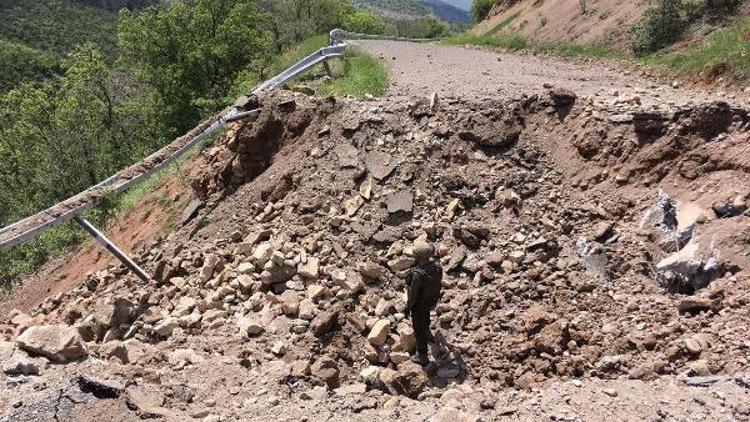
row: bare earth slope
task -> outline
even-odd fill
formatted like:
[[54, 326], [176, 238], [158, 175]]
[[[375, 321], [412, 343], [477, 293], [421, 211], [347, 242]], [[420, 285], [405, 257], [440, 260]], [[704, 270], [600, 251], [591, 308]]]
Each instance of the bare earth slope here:
[[604, 44], [628, 52], [630, 48], [629, 40], [631, 27], [638, 22], [652, 3], [647, 0], [638, 0], [630, 1], [625, 8], [622, 2], [617, 0], [549, 0], [545, 1], [527, 0], [514, 1], [510, 6], [498, 6], [489, 17], [474, 28], [474, 32], [481, 35], [507, 31], [518, 33], [533, 41], [561, 43], [570, 42], [581, 44]]
[[[604, 70], [556, 61], [445, 47], [363, 41], [360, 46], [391, 61], [394, 84], [388, 97], [369, 101], [316, 98], [289, 92], [270, 93], [258, 99], [262, 111], [257, 120], [237, 122], [196, 159], [190, 179], [195, 195], [207, 203], [196, 218], [149, 245], [135, 259], [157, 278], [146, 284], [117, 266], [92, 274], [68, 292], [48, 298], [28, 313], [16, 312], [0, 328], [0, 421], [35, 420], [232, 420], [589, 421], [750, 421], [750, 313], [750, 213], [747, 199], [750, 194], [750, 111], [708, 95], [662, 87]], [[423, 369], [407, 360], [415, 339], [404, 314], [404, 276], [414, 262], [412, 246], [429, 238], [445, 271], [444, 294], [433, 316], [432, 363]]]

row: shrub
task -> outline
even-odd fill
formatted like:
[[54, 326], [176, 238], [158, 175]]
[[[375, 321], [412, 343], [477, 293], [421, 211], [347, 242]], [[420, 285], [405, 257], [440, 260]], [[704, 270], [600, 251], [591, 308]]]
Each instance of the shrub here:
[[473, 18], [475, 22], [480, 22], [486, 18], [490, 11], [495, 5], [503, 2], [503, 0], [474, 0], [471, 9], [471, 13]]
[[680, 39], [687, 25], [687, 20], [683, 17], [685, 8], [682, 0], [658, 0], [657, 5], [646, 13], [643, 20], [635, 27], [632, 49], [636, 55], [642, 55], [654, 52]]

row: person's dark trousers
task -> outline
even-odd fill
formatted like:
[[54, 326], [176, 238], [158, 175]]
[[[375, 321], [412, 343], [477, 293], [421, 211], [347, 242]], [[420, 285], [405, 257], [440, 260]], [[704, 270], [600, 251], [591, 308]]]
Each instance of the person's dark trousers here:
[[419, 302], [414, 305], [411, 313], [413, 329], [416, 337], [416, 349], [418, 354], [427, 356], [428, 351], [428, 343], [430, 335], [430, 310], [428, 305]]

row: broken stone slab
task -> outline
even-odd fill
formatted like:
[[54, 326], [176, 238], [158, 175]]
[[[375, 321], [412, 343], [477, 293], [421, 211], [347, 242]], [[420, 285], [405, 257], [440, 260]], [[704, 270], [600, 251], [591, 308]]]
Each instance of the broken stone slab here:
[[311, 280], [317, 280], [319, 273], [319, 268], [320, 262], [319, 258], [315, 257], [308, 257], [307, 262], [298, 264], [297, 273], [302, 277]]
[[80, 359], [87, 356], [87, 351], [76, 329], [72, 327], [61, 325], [43, 325], [30, 327], [26, 330], [18, 337], [17, 342], [18, 347], [33, 356], [41, 356], [46, 358], [55, 363], [66, 363]]
[[333, 391], [336, 396], [343, 397], [351, 395], [359, 396], [365, 394], [367, 390], [367, 385], [363, 383], [356, 383], [337, 388]]
[[192, 349], [180, 348], [182, 349], [177, 349], [169, 353], [168, 358], [168, 362], [172, 365], [199, 364], [205, 360], [203, 356], [194, 350]]
[[699, 237], [693, 237], [687, 245], [679, 251], [668, 256], [662, 260], [656, 265], [657, 281], [666, 289], [670, 291], [690, 294], [705, 287], [714, 279], [722, 273], [723, 265], [719, 258], [719, 253], [712, 241], [709, 247], [704, 246]]
[[640, 226], [643, 229], [654, 227], [672, 231], [678, 227], [677, 212], [677, 203], [669, 195], [662, 191], [659, 191], [657, 198], [654, 204], [647, 210], [642, 218]]
[[350, 144], [346, 143], [337, 146], [334, 150], [334, 152], [338, 158], [340, 168], [358, 168], [361, 166], [361, 162], [359, 158], [359, 152], [357, 148]]
[[712, 310], [718, 308], [717, 303], [709, 299], [706, 299], [694, 297], [690, 297], [681, 300], [678, 305], [678, 312], [682, 314], [683, 313], [688, 313], [692, 314], [704, 311]]
[[204, 203], [201, 199], [194, 199], [189, 203], [183, 211], [181, 215], [180, 221], [179, 225], [185, 225], [190, 221], [198, 214], [199, 210], [203, 207]]
[[313, 333], [316, 337], [321, 337], [327, 334], [332, 331], [335, 327], [337, 323], [338, 319], [338, 311], [327, 311], [320, 314], [312, 320], [310, 324], [310, 328]]
[[362, 198], [366, 200], [371, 200], [374, 182], [372, 177], [367, 177], [365, 181], [360, 185], [359, 189], [359, 193]]
[[161, 406], [161, 401], [157, 399], [154, 395], [148, 394], [134, 387], [130, 387], [127, 391], [127, 398], [126, 403], [129, 408], [137, 412], [143, 419], [163, 418], [168, 421], [175, 421], [180, 420], [178, 413], [170, 409], [165, 408]]
[[568, 89], [559, 87], [553, 87], [549, 89], [549, 95], [553, 102], [556, 106], [561, 107], [569, 106], [575, 103], [577, 97], [576, 93]]
[[378, 264], [374, 262], [370, 261], [365, 261], [357, 264], [357, 269], [360, 274], [365, 277], [376, 280], [380, 278], [383, 274], [383, 268]]
[[682, 378], [682, 381], [685, 385], [697, 387], [708, 387], [715, 384], [722, 382], [736, 382], [741, 377], [733, 376], [725, 376], [716, 375], [712, 376], [706, 376], [688, 377]]
[[346, 216], [350, 218], [355, 216], [360, 209], [364, 204], [364, 200], [361, 195], [357, 195], [345, 201], [344, 200], [343, 205], [344, 211]]
[[397, 164], [392, 155], [388, 153], [377, 151], [370, 151], [365, 158], [365, 165], [370, 174], [377, 180], [381, 180], [389, 176], [396, 168]]
[[29, 357], [24, 351], [16, 350], [8, 360], [2, 360], [2, 370], [6, 375], [13, 376], [17, 376], [21, 375], [26, 376], [35, 376], [40, 374], [40, 363], [36, 360]]
[[257, 319], [245, 316], [247, 317], [242, 317], [237, 321], [237, 325], [241, 336], [255, 336], [261, 334], [265, 329], [263, 324]]
[[609, 261], [603, 246], [596, 242], [591, 242], [582, 237], [576, 242], [576, 247], [578, 254], [582, 261], [584, 267], [588, 273], [604, 281], [608, 281], [610, 276], [608, 268]]
[[394, 370], [389, 368], [383, 368], [379, 374], [379, 379], [384, 389], [391, 394], [396, 395], [405, 395], [415, 400], [424, 389], [428, 382], [428, 376], [420, 365], [407, 361], [398, 366], [398, 370]]
[[393, 214], [399, 212], [411, 213], [413, 209], [413, 195], [410, 190], [406, 189], [407, 190], [402, 190], [389, 195], [386, 199], [386, 204], [388, 212]]

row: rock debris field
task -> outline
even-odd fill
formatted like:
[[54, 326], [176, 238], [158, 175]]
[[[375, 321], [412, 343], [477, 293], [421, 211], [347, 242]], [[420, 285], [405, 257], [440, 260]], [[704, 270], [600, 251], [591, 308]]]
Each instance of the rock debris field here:
[[[428, 89], [419, 95], [397, 82], [387, 98], [366, 101], [312, 97], [288, 91], [272, 92], [257, 99], [262, 111], [256, 120], [235, 123], [197, 158], [190, 177], [196, 200], [179, 228], [133, 255], [155, 278], [146, 284], [119, 266], [90, 275], [71, 291], [45, 300], [30, 312], [13, 311], [0, 327], [0, 420], [233, 420], [588, 421], [750, 421], [750, 284], [746, 273], [750, 262], [750, 154], [748, 110], [718, 100], [650, 102], [634, 94], [605, 101], [585, 89], [547, 81], [524, 93], [470, 99]], [[408, 360], [416, 339], [405, 315], [404, 277], [414, 263], [413, 244], [426, 240], [434, 242], [445, 274], [442, 298], [433, 315], [431, 363], [423, 368]]]

